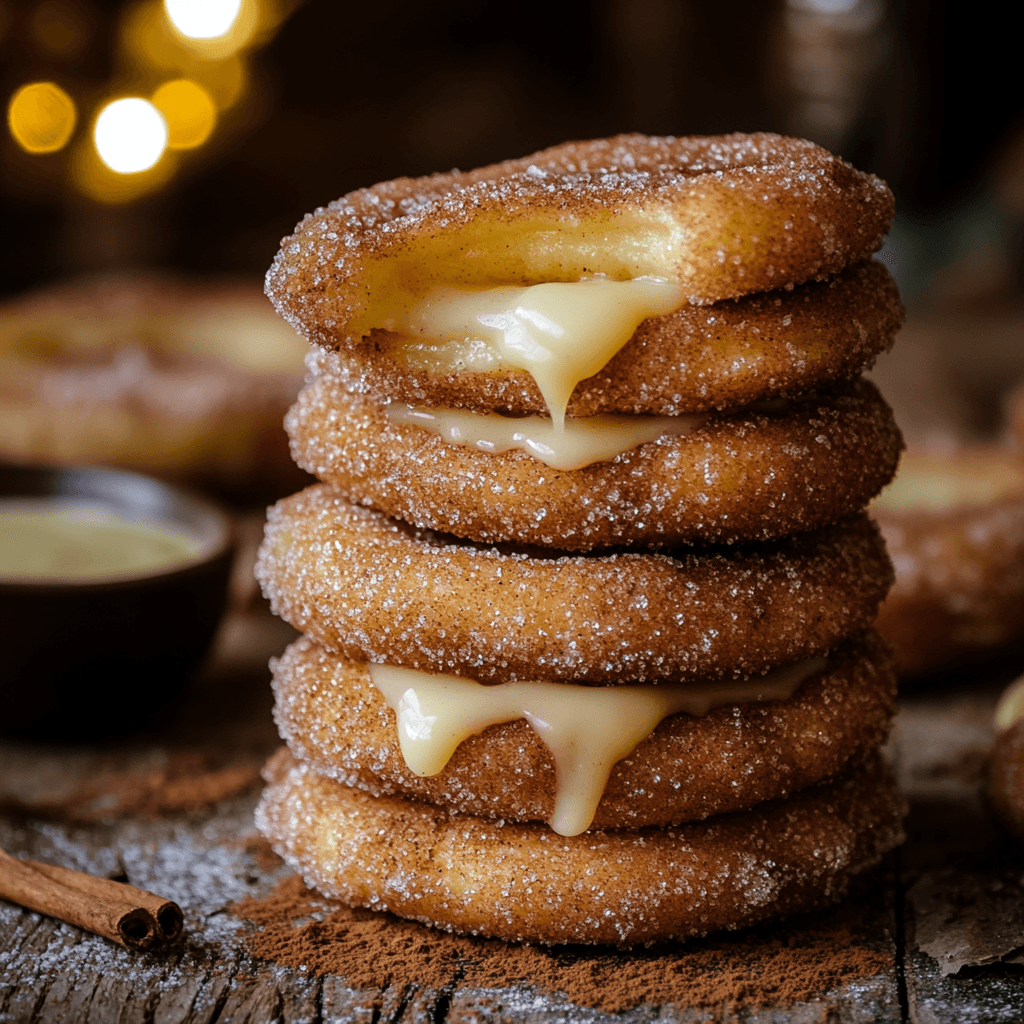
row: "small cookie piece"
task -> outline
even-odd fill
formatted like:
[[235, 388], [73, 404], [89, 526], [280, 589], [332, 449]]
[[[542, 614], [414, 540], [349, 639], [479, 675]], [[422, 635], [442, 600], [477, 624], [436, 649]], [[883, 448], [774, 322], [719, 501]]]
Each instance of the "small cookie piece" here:
[[[632, 414], [667, 415], [738, 408], [765, 399], [796, 396], [859, 375], [890, 347], [905, 315], [897, 287], [884, 265], [874, 259], [851, 267], [832, 279], [721, 302], [709, 307], [686, 305], [673, 313], [644, 320], [631, 339], [598, 373], [578, 384], [568, 402], [567, 415]], [[465, 342], [454, 340], [442, 346], [417, 343], [392, 332], [374, 330], [348, 347], [344, 356], [321, 352], [316, 358], [326, 372], [346, 376], [351, 387], [374, 397], [422, 405], [521, 415], [546, 413], [547, 405], [531, 375], [508, 364], [486, 372], [472, 369]]]
[[902, 840], [903, 803], [889, 775], [877, 760], [828, 786], [813, 788], [750, 810], [676, 828], [597, 832], [566, 838], [541, 825], [500, 823], [394, 797], [376, 798], [321, 777], [282, 750], [266, 767], [267, 786], [257, 811], [257, 827], [309, 884], [350, 905], [385, 910], [454, 932], [486, 935], [512, 941], [634, 944], [701, 935], [827, 905], [841, 897], [851, 877], [871, 867]]
[[1006, 828], [1020, 839], [1024, 840], [1024, 677], [1015, 681], [1002, 695], [995, 714], [996, 737], [989, 757], [988, 770], [988, 793], [993, 806]]
[[[596, 829], [666, 826], [751, 807], [833, 777], [851, 763], [857, 763], [885, 739], [895, 707], [895, 682], [887, 651], [875, 633], [871, 632], [831, 653], [826, 669], [805, 681], [791, 700], [719, 706], [701, 718], [681, 713], [668, 718], [613, 768], [591, 827]], [[275, 721], [294, 756], [324, 776], [375, 795], [396, 794], [440, 805], [459, 812], [512, 821], [548, 821], [553, 814], [556, 785], [554, 761], [548, 749], [523, 719], [495, 725], [461, 743], [441, 773], [423, 778], [408, 769], [399, 747], [396, 718], [362, 664], [342, 659], [306, 637], [295, 642], [274, 665]]]
[[896, 479], [873, 504], [870, 512], [880, 526], [894, 564], [897, 579], [879, 614], [878, 629], [894, 649], [900, 673], [908, 677], [939, 671], [992, 654], [1024, 638], [1024, 463], [1018, 455], [992, 447], [980, 446], [949, 451], [909, 450], [904, 456]]
[[888, 407], [873, 385], [864, 380], [768, 409], [714, 415], [686, 436], [663, 436], [605, 461], [570, 470], [553, 469], [524, 451], [492, 452], [449, 442], [417, 425], [391, 422], [384, 407], [351, 392], [335, 377], [322, 375], [306, 387], [285, 420], [296, 462], [354, 502], [365, 504], [420, 527], [447, 532], [479, 542], [539, 543], [572, 552], [619, 545], [642, 545], [663, 548], [679, 544], [769, 540], [823, 526], [860, 511], [894, 475], [903, 442]]
[[465, 287], [576, 281], [589, 275], [604, 275], [615, 281], [650, 276], [676, 281], [690, 304], [705, 304], [830, 276], [878, 249], [894, 214], [893, 195], [879, 178], [859, 172], [815, 144], [774, 134], [739, 134], [685, 138], [628, 135], [556, 146], [523, 158], [474, 170], [387, 182], [353, 192], [306, 217], [285, 240], [266, 277], [266, 291], [280, 313], [306, 338], [329, 349], [350, 349], [358, 340], [439, 285]]
[[615, 683], [716, 678], [757, 673], [826, 652], [870, 625], [891, 582], [891, 569], [879, 533], [864, 515], [827, 528], [764, 545], [668, 555], [628, 552], [596, 556], [568, 556], [554, 550], [498, 550], [415, 529], [372, 510], [352, 505], [326, 485], [316, 485], [271, 507], [255, 572], [276, 613], [332, 650], [350, 659], [465, 676], [479, 680], [538, 679]]

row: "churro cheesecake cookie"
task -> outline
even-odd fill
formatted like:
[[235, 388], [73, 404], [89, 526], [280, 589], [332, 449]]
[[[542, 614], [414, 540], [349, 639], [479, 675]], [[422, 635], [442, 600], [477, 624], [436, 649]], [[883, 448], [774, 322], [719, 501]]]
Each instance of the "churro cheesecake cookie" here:
[[278, 615], [349, 659], [466, 676], [482, 681], [533, 679], [613, 683], [697, 680], [752, 674], [824, 653], [870, 626], [891, 583], [891, 567], [876, 527], [863, 514], [831, 527], [768, 544], [666, 554], [632, 551], [577, 557], [544, 548], [503, 550], [411, 528], [376, 511], [352, 505], [325, 485], [316, 485], [271, 507], [255, 573]]
[[[672, 312], [643, 320], [625, 344], [592, 376], [578, 383], [569, 397], [565, 413], [573, 418], [619, 413], [674, 416], [692, 412], [735, 409], [769, 398], [790, 397], [857, 376], [890, 347], [905, 316], [898, 290], [885, 265], [870, 259], [848, 268], [832, 279], [720, 302], [710, 307], [685, 304]], [[498, 410], [517, 417], [547, 412], [545, 399], [529, 371], [507, 362], [493, 346], [456, 337], [439, 341], [375, 329], [338, 353], [318, 349], [318, 371], [346, 378], [354, 388], [374, 397], [429, 407], [448, 407], [483, 413]]]
[[151, 273], [70, 281], [0, 303], [0, 458], [20, 462], [112, 464], [225, 492], [234, 498], [277, 497], [302, 484], [304, 476], [292, 465], [280, 423], [303, 383], [304, 341], [269, 311], [259, 289], [250, 284], [188, 281]]
[[482, 288], [575, 282], [599, 274], [611, 288], [642, 277], [662, 281], [640, 305], [667, 306], [646, 316], [666, 314], [687, 302], [698, 305], [827, 278], [879, 248], [893, 214], [893, 198], [886, 185], [809, 142], [768, 134], [665, 139], [634, 135], [557, 146], [530, 156], [470, 171], [391, 181], [352, 193], [305, 218], [283, 245], [267, 276], [267, 290], [279, 312], [308, 339], [328, 348], [348, 347], [374, 329], [415, 329], [416, 307], [438, 287]]
[[905, 452], [897, 478], [872, 505], [871, 513], [881, 528], [896, 569], [896, 581], [880, 612], [877, 626], [894, 650], [900, 672], [908, 677], [943, 671], [1002, 651], [1024, 639], [1024, 460], [1019, 453], [990, 446], [975, 445], [952, 449], [918, 449]]
[[886, 648], [871, 631], [830, 653], [752, 677], [724, 682], [593, 687], [543, 681], [482, 686], [473, 680], [348, 661], [304, 636], [273, 664], [276, 721], [294, 756], [325, 776], [375, 795], [399, 794], [465, 813], [513, 821], [546, 821], [561, 834], [577, 834], [589, 829], [665, 826], [747, 808], [815, 784], [862, 760], [886, 737], [895, 705], [895, 682]]
[[675, 828], [597, 831], [574, 837], [560, 837], [545, 825], [508, 823], [456, 814], [438, 806], [390, 797], [375, 798], [316, 774], [283, 751], [266, 766], [268, 785], [257, 812], [257, 826], [312, 886], [351, 905], [386, 910], [451, 931], [492, 936], [515, 941], [607, 943], [625, 946], [671, 938], [686, 938], [828, 905], [841, 897], [851, 876], [874, 865], [902, 839], [903, 803], [885, 769], [876, 760], [836, 781], [749, 810]]
[[894, 475], [903, 442], [888, 407], [872, 384], [862, 379], [825, 393], [765, 403], [731, 413], [702, 413], [668, 417], [604, 416], [567, 420], [560, 432], [544, 417], [479, 417], [450, 410], [429, 411], [397, 403], [383, 406], [358, 394], [337, 377], [323, 374], [306, 388], [285, 419], [297, 463], [347, 497], [414, 524], [483, 542], [539, 543], [575, 551], [627, 544], [667, 547], [681, 543], [768, 540], [826, 525], [859, 511]]

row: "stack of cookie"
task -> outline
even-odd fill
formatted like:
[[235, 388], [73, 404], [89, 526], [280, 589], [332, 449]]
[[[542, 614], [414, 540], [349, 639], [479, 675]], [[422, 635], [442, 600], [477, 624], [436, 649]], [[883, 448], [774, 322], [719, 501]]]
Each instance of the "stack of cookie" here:
[[280, 313], [323, 351], [310, 361], [315, 374], [286, 420], [296, 460], [323, 481], [272, 508], [257, 573], [277, 612], [306, 634], [274, 665], [277, 722], [289, 747], [273, 758], [257, 823], [281, 854], [326, 894], [449, 929], [527, 941], [631, 944], [737, 926], [826, 903], [900, 840], [900, 801], [874, 753], [887, 733], [895, 699], [891, 665], [870, 626], [892, 578], [883, 543], [862, 509], [893, 476], [902, 442], [886, 404], [859, 374], [892, 342], [903, 312], [885, 267], [871, 261], [893, 214], [887, 187], [809, 143], [767, 135], [685, 139], [631, 136], [564, 146], [477, 171], [398, 180], [353, 193], [304, 220], [282, 247], [266, 286]]

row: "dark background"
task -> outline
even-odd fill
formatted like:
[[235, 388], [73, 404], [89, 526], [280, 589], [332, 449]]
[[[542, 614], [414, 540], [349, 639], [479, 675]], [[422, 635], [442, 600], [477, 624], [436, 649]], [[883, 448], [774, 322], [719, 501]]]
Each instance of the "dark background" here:
[[[933, 227], [956, 217], [986, 192], [1020, 118], [1019, 42], [987, 5], [919, 0], [797, 0], [709, 2], [692, 0], [618, 0], [500, 4], [309, 0], [294, 9], [273, 39], [253, 58], [254, 90], [227, 134], [189, 158], [164, 188], [134, 203], [110, 206], [77, 195], [61, 174], [63, 154], [31, 157], [19, 151], [6, 130], [0, 148], [0, 292], [8, 294], [74, 274], [152, 265], [197, 274], [261, 275], [281, 239], [304, 213], [362, 185], [396, 176], [480, 165], [563, 141], [627, 131], [684, 134], [766, 129], [810, 136], [891, 182], [906, 223]], [[1, 0], [0, 83], [6, 98], [23, 82], [49, 78], [95, 93], [114, 73], [113, 33], [124, 3], [81, 0], [89, 26], [89, 42], [71, 64], [39, 53], [21, 26], [33, 5]], [[812, 113], [818, 93], [833, 100], [831, 123]]]

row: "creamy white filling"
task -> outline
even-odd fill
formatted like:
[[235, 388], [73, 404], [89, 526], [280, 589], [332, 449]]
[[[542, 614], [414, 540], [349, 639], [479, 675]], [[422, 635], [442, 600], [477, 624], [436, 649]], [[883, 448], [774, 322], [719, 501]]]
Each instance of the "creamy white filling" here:
[[997, 733], [1007, 730], [1024, 717], [1024, 678], [1019, 678], [1002, 695], [998, 703], [994, 717], [994, 724]]
[[681, 286], [664, 278], [640, 277], [625, 282], [596, 277], [573, 282], [552, 282], [524, 287], [507, 286], [479, 289], [437, 288], [398, 317], [390, 319], [382, 326], [411, 338], [414, 345], [426, 340], [439, 343], [435, 356], [448, 349], [456, 370], [460, 358], [449, 350], [451, 342], [462, 343], [462, 350], [472, 352], [481, 342], [495, 355], [496, 361], [528, 371], [537, 383], [556, 428], [561, 429], [570, 395], [579, 382], [598, 373], [629, 340], [643, 320], [675, 311], [685, 302]]
[[489, 687], [464, 678], [376, 664], [369, 665], [370, 678], [396, 714], [399, 742], [405, 762], [416, 775], [427, 776], [440, 773], [462, 741], [494, 724], [523, 718], [553, 754], [556, 766], [557, 792], [550, 825], [555, 832], [568, 836], [580, 834], [590, 826], [613, 764], [625, 757], [667, 716], [683, 713], [701, 717], [716, 707], [731, 704], [790, 699], [802, 683], [828, 666], [825, 658], [814, 658], [744, 680], [693, 685], [671, 684], [643, 684], [597, 687], [538, 681], [510, 682]]
[[510, 417], [497, 414], [481, 414], [460, 410], [419, 408], [396, 402], [387, 406], [386, 415], [391, 422], [417, 426], [436, 434], [447, 442], [496, 453], [519, 449], [557, 470], [575, 470], [591, 464], [610, 460], [640, 445], [665, 436], [684, 436], [703, 425], [709, 417], [706, 413], [675, 416], [602, 415], [591, 417], [566, 419], [561, 430], [549, 418], [540, 416]]

